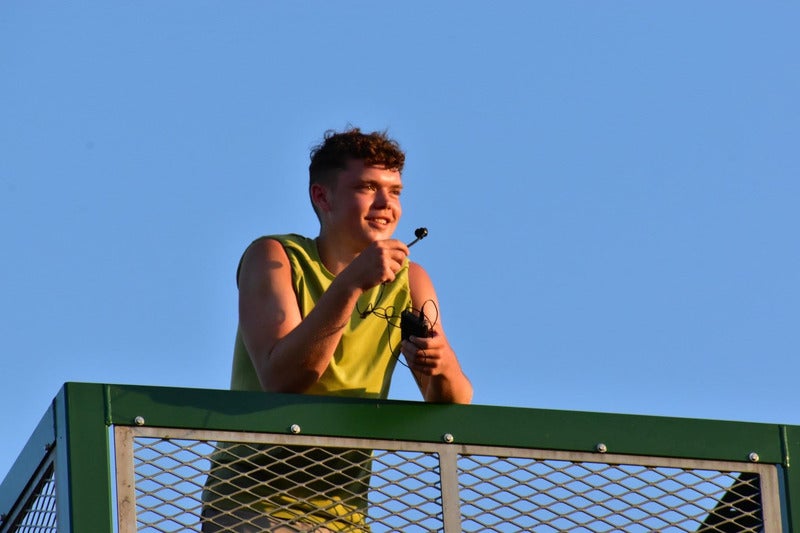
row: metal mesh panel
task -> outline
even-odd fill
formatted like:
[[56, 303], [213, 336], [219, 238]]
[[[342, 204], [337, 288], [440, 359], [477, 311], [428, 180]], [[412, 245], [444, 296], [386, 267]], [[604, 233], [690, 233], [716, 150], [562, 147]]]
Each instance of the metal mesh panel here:
[[[421, 443], [302, 436], [166, 430], [155, 428], [131, 428], [130, 457], [117, 457], [117, 462], [130, 462], [131, 503], [135, 498], [135, 517], [120, 516], [120, 531], [205, 531], [238, 531], [232, 524], [249, 524], [253, 531], [269, 531], [277, 522], [294, 525], [298, 530], [395, 532], [464, 531], [598, 532], [763, 531], [762, 473], [771, 484], [774, 467], [738, 463], [603, 456], [607, 462], [597, 462], [598, 454]], [[120, 483], [120, 501], [125, 500], [125, 481]]]
[[201, 508], [199, 496], [204, 484], [209, 465], [209, 457], [215, 448], [204, 441], [138, 438], [134, 442], [134, 460], [136, 503], [136, 519], [138, 530], [171, 532], [189, 530], [199, 530], [199, 516]]
[[268, 529], [271, 524], [263, 518], [266, 512], [253, 512], [253, 501], [268, 502], [269, 514], [278, 517], [282, 523], [340, 531], [438, 531], [443, 529], [438, 455], [423, 452], [254, 444], [178, 439], [135, 437], [133, 447], [137, 531], [225, 531], [234, 523], [248, 523], [257, 531]]
[[761, 531], [762, 525], [758, 476], [747, 473], [646, 466], [466, 455], [458, 458], [463, 531], [531, 531], [545, 533], [567, 531], [609, 532], [614, 531], [639, 532], [666, 531]]
[[55, 479], [53, 462], [50, 461], [43, 474], [28, 498], [11, 530], [18, 533], [40, 533], [49, 531], [57, 532]]
[[369, 502], [369, 514], [373, 532], [386, 531], [399, 531], [420, 532], [439, 531], [443, 530], [441, 490], [438, 454], [382, 450], [374, 452], [371, 486]]

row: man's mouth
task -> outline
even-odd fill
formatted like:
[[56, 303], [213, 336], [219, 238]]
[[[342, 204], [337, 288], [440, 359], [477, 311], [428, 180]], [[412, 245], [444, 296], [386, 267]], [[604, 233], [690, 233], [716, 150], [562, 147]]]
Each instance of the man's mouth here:
[[383, 226], [389, 225], [391, 221], [387, 218], [381, 217], [367, 217], [367, 221], [371, 223]]

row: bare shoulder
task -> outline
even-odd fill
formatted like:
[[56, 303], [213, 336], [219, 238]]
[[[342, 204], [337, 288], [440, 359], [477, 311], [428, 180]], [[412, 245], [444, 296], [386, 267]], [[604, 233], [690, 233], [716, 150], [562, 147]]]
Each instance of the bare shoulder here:
[[252, 242], [243, 255], [238, 272], [239, 304], [239, 322], [244, 341], [251, 353], [259, 353], [264, 346], [271, 348], [276, 339], [290, 331], [300, 320], [292, 282], [291, 268], [288, 257], [281, 243], [271, 238], [262, 238]]
[[281, 243], [274, 239], [267, 237], [262, 237], [252, 242], [245, 251], [242, 256], [237, 271], [237, 283], [241, 285], [244, 282], [253, 278], [263, 278], [265, 274], [288, 267], [288, 257]]
[[430, 277], [426, 270], [419, 264], [413, 261], [409, 261], [408, 271], [409, 283], [412, 288], [416, 285], [421, 284], [432, 284]]
[[433, 283], [428, 273], [422, 266], [417, 263], [409, 261], [409, 286], [414, 307], [419, 308], [425, 302], [431, 300], [436, 301], [436, 295]]

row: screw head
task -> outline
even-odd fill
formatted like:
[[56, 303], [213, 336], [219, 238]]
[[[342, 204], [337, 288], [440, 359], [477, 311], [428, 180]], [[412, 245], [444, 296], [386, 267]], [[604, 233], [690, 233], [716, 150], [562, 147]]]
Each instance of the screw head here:
[[134, 423], [138, 426], [142, 426], [145, 424], [145, 420], [144, 417], [140, 416], [136, 416], [134, 420]]
[[601, 443], [596, 444], [595, 449], [598, 453], [605, 453], [609, 450], [608, 449], [606, 444], [601, 442]]
[[289, 429], [290, 429], [290, 432], [294, 434], [298, 434], [301, 432], [301, 428], [300, 425], [296, 424], [292, 424]]
[[759, 462], [760, 460], [759, 454], [755, 452], [751, 452], [748, 456], [748, 459], [752, 462]]
[[453, 435], [449, 433], [445, 433], [442, 437], [442, 440], [446, 443], [453, 443], [454, 441], [454, 437]]

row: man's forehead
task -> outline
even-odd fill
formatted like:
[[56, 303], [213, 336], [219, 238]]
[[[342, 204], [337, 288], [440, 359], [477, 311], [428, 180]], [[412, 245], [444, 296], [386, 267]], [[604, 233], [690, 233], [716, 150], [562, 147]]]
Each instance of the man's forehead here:
[[340, 172], [340, 176], [344, 175], [356, 179], [378, 179], [388, 181], [401, 181], [401, 172], [396, 169], [389, 169], [381, 165], [369, 165], [360, 160], [349, 160], [347, 168]]

